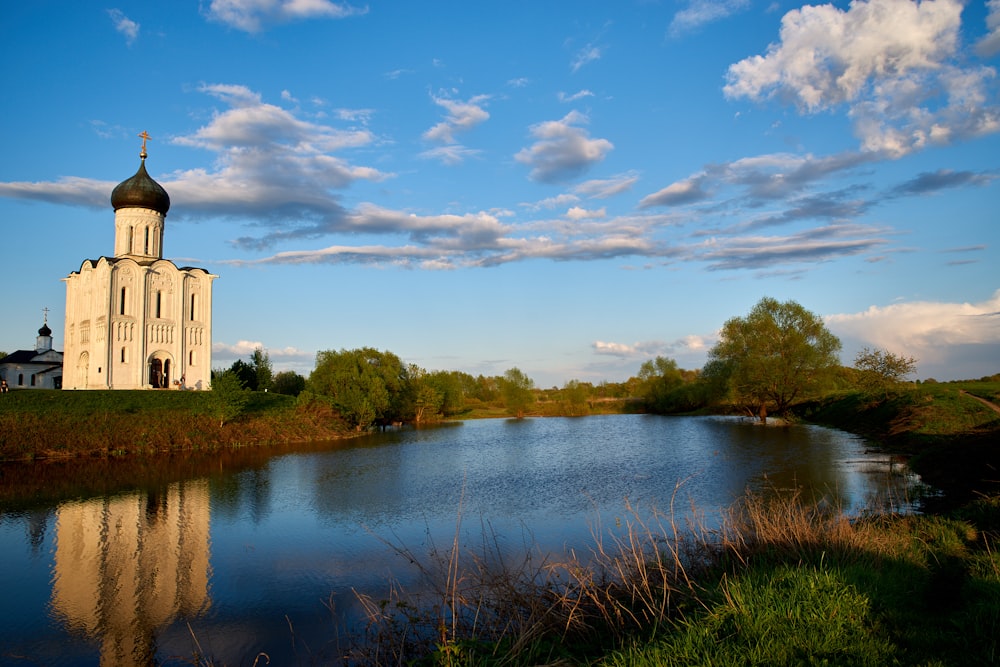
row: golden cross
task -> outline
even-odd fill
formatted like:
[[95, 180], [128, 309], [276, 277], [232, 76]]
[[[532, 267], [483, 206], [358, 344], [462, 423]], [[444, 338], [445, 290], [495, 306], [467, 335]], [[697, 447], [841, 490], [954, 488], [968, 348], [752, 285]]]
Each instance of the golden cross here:
[[143, 140], [141, 151], [141, 156], [144, 157], [146, 156], [146, 141], [151, 138], [145, 130], [137, 136], [141, 137]]

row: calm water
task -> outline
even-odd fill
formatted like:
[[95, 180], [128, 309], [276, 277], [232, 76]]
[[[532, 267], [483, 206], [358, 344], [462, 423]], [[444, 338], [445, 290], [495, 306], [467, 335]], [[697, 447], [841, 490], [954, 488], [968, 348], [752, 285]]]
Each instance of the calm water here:
[[911, 478], [885, 457], [868, 452], [863, 441], [845, 433], [813, 427], [760, 428], [732, 419], [618, 415], [571, 419], [483, 420], [431, 429], [405, 430], [353, 441], [249, 460], [187, 459], [79, 471], [81, 480], [65, 480], [72, 466], [36, 469], [4, 467], [0, 479], [15, 480], [27, 498], [6, 499], [0, 510], [0, 664], [125, 665], [156, 659], [161, 664], [185, 664], [198, 648], [221, 664], [250, 664], [258, 652], [267, 652], [273, 664], [305, 664], [335, 651], [338, 629], [360, 612], [353, 591], [384, 595], [390, 579], [409, 583], [415, 572], [393, 545], [424, 554], [434, 544], [446, 550], [457, 533], [470, 549], [482, 544], [483, 526], [502, 549], [561, 552], [568, 547], [583, 551], [623, 513], [625, 503], [668, 511], [672, 497], [682, 515], [695, 503], [709, 523], [748, 490], [800, 489], [856, 512], [871, 505], [875, 497], [903, 497]]

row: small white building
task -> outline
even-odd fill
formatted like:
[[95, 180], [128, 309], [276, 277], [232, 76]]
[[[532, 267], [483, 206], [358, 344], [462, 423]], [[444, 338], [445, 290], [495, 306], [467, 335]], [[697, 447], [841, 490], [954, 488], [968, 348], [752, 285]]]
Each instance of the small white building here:
[[0, 359], [0, 379], [10, 390], [25, 389], [60, 389], [62, 384], [63, 353], [52, 349], [52, 332], [45, 321], [38, 331], [35, 350], [18, 350]]
[[167, 193], [146, 171], [146, 135], [144, 131], [138, 172], [114, 188], [110, 200], [115, 212], [114, 256], [84, 261], [80, 269], [66, 277], [65, 358], [64, 389], [122, 389], [163, 388], [210, 389], [211, 376], [212, 318], [212, 283], [216, 276], [201, 268], [179, 267], [163, 257], [164, 221], [171, 202]]

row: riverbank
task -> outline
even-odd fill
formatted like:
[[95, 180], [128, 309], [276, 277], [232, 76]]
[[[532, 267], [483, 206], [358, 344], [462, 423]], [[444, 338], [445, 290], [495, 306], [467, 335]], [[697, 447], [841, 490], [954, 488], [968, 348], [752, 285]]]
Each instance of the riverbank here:
[[996, 411], [1000, 398], [1000, 382], [967, 382], [962, 383], [928, 383], [883, 395], [873, 395], [854, 392], [836, 394], [795, 406], [795, 416], [809, 422], [832, 427], [860, 435], [887, 452], [902, 457], [925, 482], [942, 491], [949, 507], [960, 506], [978, 497], [1000, 495], [1000, 414]]
[[223, 423], [214, 410], [212, 392], [158, 391], [68, 391], [41, 390], [10, 392], [0, 397], [0, 462], [85, 457], [115, 457], [189, 451], [210, 451], [224, 448], [269, 446], [347, 438], [357, 435], [328, 407], [320, 404], [300, 405], [293, 397], [270, 393], [246, 392], [247, 402], [238, 418]]

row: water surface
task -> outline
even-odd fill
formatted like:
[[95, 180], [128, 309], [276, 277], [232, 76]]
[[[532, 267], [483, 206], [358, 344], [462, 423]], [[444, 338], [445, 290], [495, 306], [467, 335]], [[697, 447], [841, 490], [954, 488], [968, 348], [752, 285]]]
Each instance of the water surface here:
[[578, 418], [471, 421], [437, 428], [391, 432], [348, 442], [244, 454], [174, 456], [160, 461], [100, 462], [100, 475], [81, 464], [83, 479], [73, 479], [73, 466], [4, 466], [0, 473], [8, 488], [0, 508], [0, 663], [53, 665], [134, 664], [155, 659], [162, 664], [188, 664], [198, 650], [224, 664], [249, 664], [259, 652], [267, 652], [273, 664], [305, 664], [336, 653], [341, 633], [360, 613], [355, 591], [383, 597], [391, 580], [415, 586], [415, 570], [400, 548], [424, 555], [434, 545], [445, 550], [457, 534], [463, 546], [477, 550], [485, 535], [502, 550], [562, 553], [567, 547], [585, 553], [598, 531], [613, 530], [626, 505], [676, 512], [710, 524], [749, 489], [764, 493], [793, 489], [855, 513], [887, 498], [896, 503], [912, 480], [901, 467], [849, 434], [817, 427], [760, 428], [735, 419], [615, 415]]

